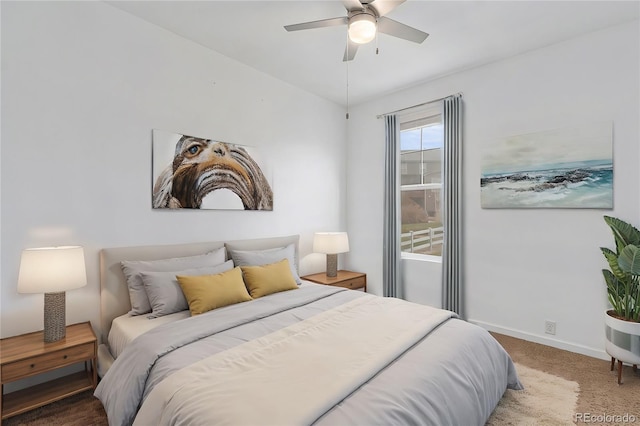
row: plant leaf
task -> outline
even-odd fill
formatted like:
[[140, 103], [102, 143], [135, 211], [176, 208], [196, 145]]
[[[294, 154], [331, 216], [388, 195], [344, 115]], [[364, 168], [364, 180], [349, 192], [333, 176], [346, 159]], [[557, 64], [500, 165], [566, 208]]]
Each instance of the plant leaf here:
[[626, 273], [620, 268], [618, 260], [618, 255], [610, 249], [602, 247], [601, 250], [607, 261], [613, 273], [619, 280], [624, 281], [628, 280], [628, 274]]
[[619, 315], [623, 315], [624, 308], [623, 307], [624, 291], [624, 287], [620, 285], [620, 283], [611, 271], [604, 269], [602, 271], [607, 287], [608, 298], [610, 303], [612, 307]]
[[637, 246], [640, 245], [640, 231], [627, 222], [617, 218], [605, 215], [604, 220], [613, 232], [618, 254], [626, 245], [632, 244]]
[[620, 269], [626, 273], [636, 275], [640, 275], [640, 247], [630, 244], [622, 249], [618, 258], [618, 262]]

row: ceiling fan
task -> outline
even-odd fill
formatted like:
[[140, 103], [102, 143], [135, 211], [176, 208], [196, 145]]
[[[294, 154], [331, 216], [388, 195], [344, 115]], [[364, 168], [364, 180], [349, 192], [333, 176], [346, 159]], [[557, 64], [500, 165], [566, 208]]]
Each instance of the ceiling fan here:
[[377, 31], [396, 37], [417, 43], [421, 43], [427, 38], [429, 34], [386, 17], [385, 15], [407, 0], [341, 0], [347, 11], [347, 16], [284, 26], [287, 31], [294, 31], [344, 25], [348, 25], [348, 39], [344, 54], [343, 61], [353, 60], [360, 44], [366, 44], [374, 39]]

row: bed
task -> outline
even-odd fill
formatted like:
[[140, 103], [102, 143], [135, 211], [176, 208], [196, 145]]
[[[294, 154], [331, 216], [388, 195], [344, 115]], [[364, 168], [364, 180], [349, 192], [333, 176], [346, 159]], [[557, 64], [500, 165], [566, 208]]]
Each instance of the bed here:
[[[159, 246], [108, 248], [100, 251], [102, 343], [99, 349], [99, 373], [102, 378], [95, 394], [103, 403], [110, 425], [190, 424], [275, 425], [293, 424], [342, 425], [357, 424], [484, 425], [506, 389], [522, 389], [511, 358], [486, 330], [458, 319], [454, 313], [418, 304], [305, 281], [298, 276], [298, 235], [283, 237]], [[191, 283], [201, 284], [203, 275], [215, 280], [217, 293], [225, 294], [227, 283], [220, 278], [239, 274], [252, 298], [199, 312], [198, 297], [193, 298]], [[154, 298], [154, 283], [166, 291], [165, 281], [157, 281], [168, 274], [180, 282], [189, 307], [180, 311], [182, 301], [168, 310]], [[152, 312], [142, 315], [131, 315], [139, 302], [130, 294], [132, 271], [121, 266], [134, 264], [145, 285]], [[217, 274], [185, 262], [202, 257], [219, 262], [206, 268], [226, 266]], [[162, 272], [139, 272], [152, 263], [162, 265]], [[281, 281], [287, 281], [287, 290], [266, 291]], [[166, 258], [184, 263], [180, 268], [165, 265]], [[157, 318], [147, 318], [164, 310]]]

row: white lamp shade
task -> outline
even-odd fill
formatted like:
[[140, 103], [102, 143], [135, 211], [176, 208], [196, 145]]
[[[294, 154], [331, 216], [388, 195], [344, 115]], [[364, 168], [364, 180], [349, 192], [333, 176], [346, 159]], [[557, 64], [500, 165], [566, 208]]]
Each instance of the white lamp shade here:
[[352, 17], [349, 21], [348, 30], [349, 39], [353, 42], [359, 44], [364, 44], [368, 43], [374, 39], [376, 34], [376, 22], [375, 17], [369, 14], [365, 14], [363, 13]]
[[348, 252], [349, 250], [349, 244], [347, 232], [318, 232], [314, 234], [313, 251], [317, 253], [334, 254]]
[[53, 247], [25, 249], [22, 253], [18, 281], [18, 293], [52, 293], [75, 289], [85, 286], [87, 282], [85, 263], [83, 248], [78, 246], [64, 246], [60, 247]]

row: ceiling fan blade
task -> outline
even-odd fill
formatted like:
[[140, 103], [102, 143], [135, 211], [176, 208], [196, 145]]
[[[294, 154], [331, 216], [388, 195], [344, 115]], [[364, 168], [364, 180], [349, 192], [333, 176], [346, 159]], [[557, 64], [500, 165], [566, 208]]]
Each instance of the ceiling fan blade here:
[[378, 18], [378, 31], [396, 37], [418, 43], [422, 43], [427, 38], [429, 34], [391, 19], [384, 17]]
[[339, 17], [337, 18], [333, 18], [303, 23], [297, 24], [287, 25], [283, 27], [288, 31], [294, 31], [311, 29], [318, 28], [337, 26], [341, 25], [345, 25], [349, 22], [347, 17]]
[[368, 3], [368, 7], [373, 8], [379, 17], [384, 16], [391, 11], [401, 4], [407, 0], [373, 0]]
[[342, 2], [345, 8], [350, 12], [356, 10], [361, 10], [364, 8], [362, 4], [359, 0], [342, 0]]
[[348, 39], [343, 58], [343, 62], [349, 61], [353, 60], [356, 54], [359, 44], [353, 42], [349, 39]]

